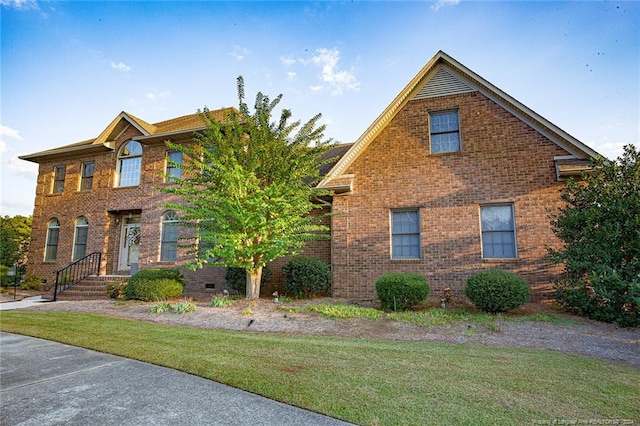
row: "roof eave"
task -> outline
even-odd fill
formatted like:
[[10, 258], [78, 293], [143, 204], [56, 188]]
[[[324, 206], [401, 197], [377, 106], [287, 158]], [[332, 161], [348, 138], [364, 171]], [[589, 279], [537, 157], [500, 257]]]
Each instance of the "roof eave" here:
[[106, 145], [102, 144], [99, 145], [90, 144], [78, 146], [66, 147], [19, 156], [20, 159], [36, 163], [53, 160], [59, 158], [66, 158], [70, 155], [75, 156], [79, 156], [113, 151], [113, 149]]

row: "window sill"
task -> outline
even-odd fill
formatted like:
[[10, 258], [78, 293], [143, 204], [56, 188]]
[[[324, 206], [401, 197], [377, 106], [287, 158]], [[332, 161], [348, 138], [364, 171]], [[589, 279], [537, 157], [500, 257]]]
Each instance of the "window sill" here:
[[430, 152], [429, 156], [442, 156], [457, 155], [461, 154], [461, 151], [452, 151], [450, 152], [444, 152], [434, 153]]
[[393, 258], [389, 260], [393, 263], [421, 263], [422, 261], [423, 260], [419, 258], [401, 259], [395, 259]]
[[517, 258], [483, 258], [482, 261], [486, 263], [512, 263], [517, 262], [520, 260]]

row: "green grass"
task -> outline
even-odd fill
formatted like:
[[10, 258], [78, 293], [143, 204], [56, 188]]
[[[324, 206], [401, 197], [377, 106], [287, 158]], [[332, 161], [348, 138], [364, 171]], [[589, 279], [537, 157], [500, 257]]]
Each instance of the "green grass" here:
[[531, 424], [535, 421], [586, 419], [640, 419], [640, 369], [592, 358], [547, 351], [518, 348], [497, 348], [468, 345], [381, 341], [241, 332], [230, 332], [153, 324], [82, 313], [55, 312], [1, 311], [0, 330], [35, 336], [156, 364], [204, 377], [290, 404], [359, 424], [376, 425], [454, 424], [458, 425], [507, 424]]
[[458, 321], [480, 325], [492, 331], [499, 331], [498, 321], [523, 321], [546, 322], [561, 325], [575, 325], [580, 324], [560, 315], [548, 313], [539, 313], [526, 315], [512, 316], [501, 314], [493, 314], [465, 309], [445, 310], [438, 308], [433, 308], [417, 311], [404, 311], [385, 313], [377, 309], [357, 307], [352, 305], [337, 303], [333, 304], [313, 304], [302, 307], [293, 307], [283, 306], [279, 309], [286, 312], [301, 313], [317, 313], [326, 317], [337, 319], [362, 318], [373, 320], [385, 319], [418, 325], [425, 327], [446, 325]]

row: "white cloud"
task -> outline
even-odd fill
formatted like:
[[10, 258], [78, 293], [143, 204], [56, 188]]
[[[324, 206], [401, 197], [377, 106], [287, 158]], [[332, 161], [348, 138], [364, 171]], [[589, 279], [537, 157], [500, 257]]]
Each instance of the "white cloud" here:
[[441, 8], [447, 6], [454, 6], [459, 4], [460, 0], [435, 0], [431, 7], [432, 10], [437, 11]]
[[25, 10], [34, 9], [36, 10], [39, 9], [38, 2], [35, 0], [0, 0], [0, 5], [17, 9]]
[[314, 92], [316, 92], [322, 90], [322, 86], [317, 85], [315, 86], [310, 86], [309, 89]]
[[122, 62], [117, 62], [117, 63], [112, 61], [111, 64], [111, 68], [121, 71], [125, 71], [126, 72], [131, 70], [131, 67], [128, 65]]
[[289, 79], [290, 80], [295, 78], [297, 74], [298, 73], [289, 71], [288, 73], [287, 71], [287, 79]]
[[350, 90], [359, 90], [360, 83], [354, 74], [353, 69], [349, 70], [338, 70], [338, 64], [340, 57], [340, 51], [336, 48], [329, 49], [321, 48], [316, 50], [316, 55], [312, 57], [311, 62], [321, 67], [321, 79], [330, 85], [332, 89], [331, 94], [336, 95], [342, 94], [345, 89]]
[[234, 57], [235, 59], [239, 61], [244, 59], [247, 55], [251, 53], [248, 49], [234, 44], [232, 52], [230, 52], [230, 55]]
[[167, 98], [171, 95], [171, 92], [167, 90], [163, 91], [159, 91], [161, 92], [154, 91], [148, 92], [146, 95], [147, 98], [151, 100], [155, 100]]
[[23, 160], [19, 159], [17, 155], [10, 157], [8, 164], [8, 168], [13, 172], [18, 175], [25, 175], [30, 177], [37, 176], [38, 172], [38, 164]]
[[0, 155], [8, 150], [7, 145], [4, 141], [0, 139]]
[[281, 56], [280, 59], [281, 63], [286, 66], [290, 66], [296, 63], [296, 59], [295, 59], [290, 56]]
[[13, 129], [7, 126], [1, 125], [0, 126], [0, 136], [6, 136], [20, 140], [24, 140], [23, 139], [20, 135], [18, 130]]

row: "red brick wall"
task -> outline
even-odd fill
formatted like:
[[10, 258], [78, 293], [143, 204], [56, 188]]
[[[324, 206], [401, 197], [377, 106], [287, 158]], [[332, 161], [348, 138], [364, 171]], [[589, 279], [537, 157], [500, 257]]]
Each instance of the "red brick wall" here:
[[[40, 164], [33, 217], [33, 228], [27, 267], [29, 272], [38, 275], [49, 283], [54, 283], [55, 272], [71, 263], [75, 224], [75, 220], [80, 216], [86, 217], [89, 223], [87, 254], [98, 251], [103, 254], [101, 274], [129, 274], [127, 270], [117, 270], [122, 228], [129, 212], [141, 219], [141, 239], [139, 257], [139, 268], [162, 267], [180, 267], [189, 258], [185, 249], [179, 249], [177, 262], [160, 262], [160, 244], [163, 214], [167, 211], [163, 204], [176, 199], [158, 190], [158, 186], [166, 185], [163, 176], [165, 168], [166, 148], [164, 144], [143, 145], [140, 185], [132, 187], [114, 187], [117, 167], [117, 153], [121, 146], [140, 134], [135, 128], [131, 127], [116, 140], [115, 150], [99, 154], [47, 161]], [[207, 297], [224, 290], [224, 268], [216, 267], [184, 272], [187, 279], [185, 294], [200, 297]], [[60, 221], [58, 255], [55, 262], [43, 262], [48, 222], [54, 216]], [[284, 258], [271, 263], [272, 278], [264, 284], [262, 293], [270, 295], [275, 290], [282, 291], [282, 267], [289, 258]], [[95, 160], [95, 168], [92, 190], [79, 191], [81, 162]], [[310, 242], [303, 255], [313, 255], [330, 264], [330, 240]], [[66, 165], [65, 190], [60, 194], [51, 194], [54, 165]], [[180, 237], [188, 236], [188, 230], [180, 229]]]
[[[476, 93], [410, 101], [352, 165], [347, 172], [355, 175], [353, 194], [333, 197], [333, 296], [357, 299], [375, 299], [375, 281], [382, 273], [411, 271], [426, 276], [434, 297], [441, 297], [443, 288], [451, 287], [454, 295], [461, 295], [468, 277], [477, 271], [487, 268], [501, 268], [518, 273], [535, 288], [543, 287], [560, 271], [545, 260], [546, 247], [558, 244], [549, 226], [548, 213], [560, 205], [559, 191], [563, 183], [556, 181], [553, 156], [568, 155], [565, 151], [483, 95]], [[510, 260], [486, 260], [481, 257], [480, 204], [506, 202], [514, 204], [518, 258]], [[421, 258], [417, 260], [391, 260], [390, 209], [419, 208], [421, 239]], [[430, 155], [428, 113], [447, 109], [459, 109], [461, 152]]]

